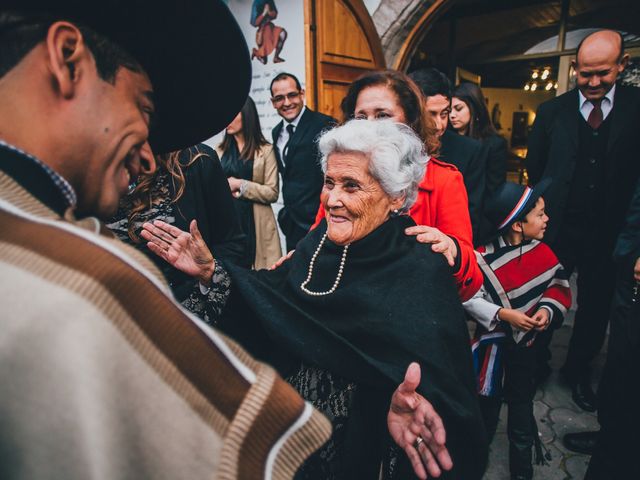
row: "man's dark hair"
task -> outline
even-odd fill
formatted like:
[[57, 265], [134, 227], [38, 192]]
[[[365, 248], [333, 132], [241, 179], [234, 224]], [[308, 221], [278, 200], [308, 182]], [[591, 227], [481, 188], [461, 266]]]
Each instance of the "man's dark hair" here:
[[[615, 30], [610, 31], [617, 33], [619, 37], [620, 41], [620, 48], [618, 57], [617, 62], [621, 62], [624, 55], [625, 48], [624, 43], [624, 37], [619, 31]], [[598, 30], [591, 33], [586, 36], [580, 41], [576, 50], [576, 62], [578, 57], [579, 52], [584, 42], [591, 36], [605, 30]]]
[[299, 91], [303, 90], [300, 82], [296, 76], [290, 73], [286, 72], [282, 72], [275, 76], [272, 80], [270, 84], [270, 94], [273, 95], [273, 93], [272, 88], [274, 83], [278, 81], [288, 79], [292, 79], [295, 83], [297, 90]]
[[433, 67], [416, 70], [408, 75], [421, 89], [425, 97], [429, 97], [438, 95], [442, 95], [448, 99], [452, 99], [452, 87], [450, 82], [446, 75]]
[[[51, 15], [43, 14], [22, 14], [18, 12], [0, 12], [0, 79], [12, 69], [39, 43], [45, 39], [50, 26], [55, 22], [61, 19]], [[78, 22], [72, 21], [79, 29], [87, 47], [94, 57], [98, 74], [100, 78], [110, 83], [114, 83], [117, 70], [122, 67], [135, 72], [143, 72], [142, 67], [131, 55], [118, 45], [104, 36]]]

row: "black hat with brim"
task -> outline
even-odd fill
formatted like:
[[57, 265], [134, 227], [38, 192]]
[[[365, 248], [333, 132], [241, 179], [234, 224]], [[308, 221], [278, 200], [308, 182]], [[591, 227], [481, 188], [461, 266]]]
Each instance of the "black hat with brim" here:
[[153, 84], [156, 112], [149, 139], [155, 154], [178, 150], [208, 139], [223, 129], [241, 109], [248, 95], [251, 79], [251, 66], [245, 39], [236, 21], [222, 0], [102, 0], [98, 2], [75, 0], [10, 0], [2, 2], [4, 11], [44, 14], [49, 18], [79, 22], [117, 43], [140, 63]]
[[526, 186], [510, 182], [506, 182], [498, 188], [494, 195], [489, 199], [485, 208], [485, 214], [490, 221], [492, 225], [499, 234], [504, 233], [514, 222], [523, 220], [527, 214], [535, 205], [537, 201], [544, 193], [551, 183], [551, 179], [548, 178], [541, 181], [534, 187]]

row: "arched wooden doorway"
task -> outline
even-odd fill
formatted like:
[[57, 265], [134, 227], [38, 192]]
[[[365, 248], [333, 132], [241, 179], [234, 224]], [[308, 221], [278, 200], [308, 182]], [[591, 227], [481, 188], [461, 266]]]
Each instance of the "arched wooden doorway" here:
[[379, 38], [367, 9], [361, 0], [305, 0], [306, 100], [310, 107], [340, 119], [340, 103], [346, 92], [350, 83], [366, 71], [385, 68], [385, 62]]
[[456, 0], [435, 0], [422, 15], [421, 17], [409, 33], [395, 58], [392, 68], [403, 71], [407, 69], [418, 45], [435, 22], [448, 10], [456, 3]]

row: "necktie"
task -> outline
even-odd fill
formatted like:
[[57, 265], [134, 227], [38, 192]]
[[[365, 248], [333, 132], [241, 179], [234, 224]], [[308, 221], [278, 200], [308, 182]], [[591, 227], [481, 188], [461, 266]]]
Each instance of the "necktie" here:
[[593, 108], [590, 113], [587, 122], [593, 130], [597, 130], [603, 122], [603, 113], [601, 107], [601, 99], [599, 100], [592, 100]]
[[283, 161], [286, 160], [287, 154], [288, 152], [288, 148], [294, 133], [294, 128], [295, 128], [293, 124], [288, 124], [290, 125], [287, 125], [286, 129], [289, 135], [289, 137], [283, 149]]

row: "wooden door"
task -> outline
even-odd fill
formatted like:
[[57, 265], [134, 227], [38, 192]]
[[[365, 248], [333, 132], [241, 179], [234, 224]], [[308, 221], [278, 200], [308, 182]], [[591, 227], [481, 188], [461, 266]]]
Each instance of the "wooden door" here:
[[386, 68], [380, 41], [368, 11], [361, 0], [305, 0], [306, 96], [306, 100], [310, 107], [341, 120], [340, 103], [351, 82], [367, 71]]

